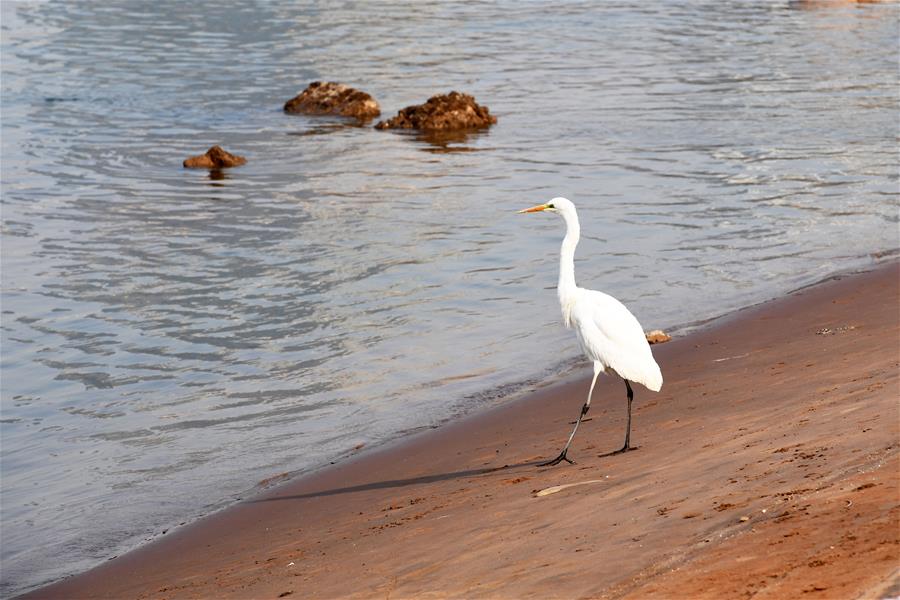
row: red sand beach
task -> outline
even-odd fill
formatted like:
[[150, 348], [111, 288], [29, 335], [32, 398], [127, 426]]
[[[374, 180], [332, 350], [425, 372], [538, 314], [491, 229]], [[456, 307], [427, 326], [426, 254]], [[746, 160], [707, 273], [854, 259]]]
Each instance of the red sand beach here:
[[[740, 312], [701, 331], [653, 348], [667, 381], [658, 395], [636, 387], [632, 442], [640, 449], [623, 455], [602, 456], [622, 444], [625, 413], [624, 385], [614, 377], [600, 378], [592, 410], [569, 451], [578, 464], [539, 469], [534, 463], [556, 456], [586, 395], [590, 370], [487, 411], [354, 458], [283, 485], [181, 529], [88, 572], [29, 594], [36, 598], [402, 598], [419, 597], [562, 598], [857, 598], [900, 594], [900, 422], [898, 368], [900, 332], [900, 265], [894, 262], [867, 273], [844, 276]], [[538, 491], [565, 484], [581, 484], [542, 496]]]

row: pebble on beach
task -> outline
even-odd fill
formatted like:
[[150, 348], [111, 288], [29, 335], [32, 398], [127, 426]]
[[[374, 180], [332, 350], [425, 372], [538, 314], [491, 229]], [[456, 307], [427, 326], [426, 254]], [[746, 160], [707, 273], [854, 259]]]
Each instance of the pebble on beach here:
[[248, 161], [243, 157], [229, 153], [219, 146], [215, 145], [208, 150], [205, 154], [188, 158], [183, 163], [184, 168], [196, 168], [219, 169], [243, 165]]
[[648, 343], [652, 345], [666, 342], [671, 340], [671, 336], [670, 336], [661, 330], [653, 330], [645, 334]]
[[448, 94], [436, 95], [429, 98], [425, 104], [406, 107], [398, 112], [397, 116], [376, 124], [376, 129], [388, 129], [449, 130], [485, 128], [497, 123], [497, 117], [490, 114], [488, 107], [479, 105], [471, 95], [453, 91]]
[[314, 115], [337, 115], [365, 120], [380, 116], [380, 109], [379, 105], [370, 94], [336, 82], [321, 82], [317, 81], [312, 83], [302, 92], [285, 103], [284, 111], [288, 113]]

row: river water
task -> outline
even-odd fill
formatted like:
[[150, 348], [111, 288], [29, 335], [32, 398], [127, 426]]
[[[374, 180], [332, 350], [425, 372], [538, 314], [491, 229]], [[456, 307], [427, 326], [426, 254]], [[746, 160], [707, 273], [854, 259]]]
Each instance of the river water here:
[[[516, 215], [514, 211], [562, 194], [579, 205], [583, 234], [575, 270], [580, 284], [610, 292], [630, 306], [646, 328], [679, 329], [847, 269], [866, 266], [898, 253], [898, 6], [774, 2], [444, 3], [326, 3], [103, 0], [2, 3], [2, 13], [2, 596], [7, 596], [97, 564], [170, 527], [234, 502], [271, 475], [305, 472], [346, 456], [359, 443], [370, 446], [511, 397], [580, 363], [574, 337], [562, 328], [554, 290], [562, 223], [552, 215]], [[386, 116], [439, 92], [468, 91], [500, 118], [490, 131], [441, 140], [354, 126], [338, 119], [284, 115], [281, 105], [313, 80], [337, 80], [365, 89], [378, 99]], [[217, 143], [249, 159], [248, 165], [219, 174], [183, 169], [180, 161]]]

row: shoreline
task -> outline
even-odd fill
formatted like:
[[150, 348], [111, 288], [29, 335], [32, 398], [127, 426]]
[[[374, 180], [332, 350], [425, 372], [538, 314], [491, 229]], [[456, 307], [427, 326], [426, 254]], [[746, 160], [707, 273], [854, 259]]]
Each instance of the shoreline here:
[[[409, 427], [384, 439], [346, 450], [336, 455], [329, 461], [311, 467], [267, 475], [241, 493], [235, 503], [246, 501], [282, 485], [286, 485], [299, 478], [310, 476], [348, 461], [366, 457], [368, 453], [392, 448], [417, 436], [426, 435], [456, 422], [479, 417], [482, 413], [503, 408], [545, 388], [562, 384], [574, 379], [584, 378], [585, 359], [573, 337], [573, 356], [560, 360], [553, 370], [545, 372], [545, 378], [538, 375], [524, 378], [520, 381], [499, 384], [482, 390], [481, 394], [496, 398], [493, 403], [467, 408], [459, 414], [446, 417], [435, 424]], [[740, 318], [746, 311], [751, 311], [809, 289], [842, 279], [866, 274], [876, 271], [886, 269], [895, 264], [900, 268], [900, 252], [883, 251], [864, 255], [878, 261], [865, 266], [857, 266], [838, 271], [814, 281], [787, 290], [781, 295], [754, 302], [714, 316], [682, 322], [662, 330], [672, 336], [670, 341], [652, 345], [654, 356], [657, 349], [671, 341], [680, 340], [716, 327], [726, 327], [732, 319]], [[187, 525], [227, 509], [234, 505], [230, 503], [190, 521]], [[160, 533], [134, 549], [157, 540]], [[601, 375], [598, 382], [609, 375]], [[884, 256], [892, 257], [885, 261]]]
[[[731, 454], [746, 457], [754, 448], [792, 437], [747, 408], [755, 401], [788, 420], [783, 403], [755, 398], [753, 390], [767, 371], [743, 371], [749, 361], [769, 367], [779, 399], [787, 387], [798, 394], [827, 380], [839, 388], [854, 365], [840, 369], [802, 367], [799, 376], [788, 372], [789, 362], [772, 360], [786, 351], [799, 365], [804, 345], [832, 344], [832, 360], [845, 360], [852, 349], [868, 365], [879, 364], [877, 418], [885, 422], [886, 398], [896, 391], [896, 356], [874, 356], [876, 350], [897, 340], [897, 261], [861, 273], [834, 276], [824, 281], [714, 319], [681, 338], [653, 348], [668, 381], [658, 395], [636, 388], [634, 436], [642, 451], [615, 457], [597, 457], [618, 444], [624, 419], [624, 394], [611, 376], [598, 380], [595, 407], [571, 449], [579, 464], [539, 470], [533, 464], [558, 452], [590, 378], [581, 370], [507, 401], [427, 430], [389, 441], [292, 479], [174, 531], [91, 570], [36, 590], [25, 597], [113, 597], [276, 596], [288, 591], [306, 596], [438, 595], [545, 595], [609, 597], [662, 594], [685, 565], [700, 565], [709, 555], [749, 536], [746, 529], [771, 529], [777, 519], [755, 509], [769, 497], [794, 498], [835, 493], [833, 476], [818, 472], [797, 474], [795, 484], [824, 480], [828, 487], [805, 485], [731, 503], [724, 494], [709, 514], [697, 506], [696, 483], [678, 480], [683, 490], [649, 507], [641, 486], [660, 487], [663, 474], [646, 473], [647, 462], [683, 454], [684, 464], [670, 465], [671, 479], [709, 464], [697, 457], [711, 454], [705, 444], [684, 456], [684, 446], [667, 439], [665, 434], [708, 435], [705, 417], [728, 423], [738, 418], [719, 404], [691, 395], [716, 383], [706, 381], [712, 371], [740, 383], [717, 391], [732, 396], [735, 410], [755, 424], [719, 441], [726, 446], [746, 436], [752, 444]], [[611, 539], [635, 550], [626, 552], [642, 569], [618, 559], [602, 569], [606, 576], [584, 588], [572, 567], [586, 556], [613, 550]], [[611, 492], [634, 522], [607, 522], [605, 527], [582, 529], [585, 514], [608, 520], [591, 502], [607, 503]], [[659, 533], [646, 530], [647, 521], [667, 521], [690, 506], [695, 507], [680, 517], [674, 538], [654, 540], [664, 548], [648, 554], [642, 547]], [[814, 454], [785, 443], [767, 453], [766, 458], [814, 464], [833, 446]], [[595, 479], [599, 472], [602, 480], [538, 498], [530, 490]], [[353, 563], [354, 585], [327, 572], [338, 560]], [[871, 312], [871, 323], [824, 326], [810, 331], [809, 322], [829, 323], [825, 316], [851, 321]], [[873, 497], [898, 488], [886, 478], [856, 494]], [[518, 532], [519, 550], [480, 534], [474, 523], [498, 537]], [[897, 463], [896, 431], [886, 431], [884, 461]], [[547, 556], [529, 537], [545, 530], [555, 531]], [[422, 556], [444, 556], [451, 547], [457, 551], [429, 568]], [[763, 470], [755, 475], [775, 488], [785, 486]], [[697, 536], [696, 522], [708, 536], [685, 547], [685, 537]], [[542, 576], [516, 571], [515, 563], [531, 564]], [[715, 480], [725, 490], [742, 482], [735, 471], [732, 483]], [[798, 521], [809, 518], [810, 509], [794, 508]], [[499, 563], [503, 569], [484, 572], [477, 565]], [[566, 500], [588, 509], [568, 514]], [[880, 321], [885, 329], [879, 342], [872, 329]], [[748, 513], [746, 521], [730, 519], [739, 509]], [[864, 404], [852, 411], [869, 415], [873, 406]], [[870, 345], [863, 351], [858, 350], [846, 340]], [[386, 557], [385, 544], [402, 549]], [[590, 537], [595, 547], [574, 548]], [[782, 433], [778, 440], [766, 435], [770, 429]], [[446, 522], [463, 523], [462, 534]], [[524, 523], [512, 504], [530, 517]], [[809, 404], [810, 414], [825, 409]], [[358, 565], [359, 551], [369, 558]], [[530, 531], [531, 521], [544, 525]], [[684, 431], [689, 421], [696, 431]]]

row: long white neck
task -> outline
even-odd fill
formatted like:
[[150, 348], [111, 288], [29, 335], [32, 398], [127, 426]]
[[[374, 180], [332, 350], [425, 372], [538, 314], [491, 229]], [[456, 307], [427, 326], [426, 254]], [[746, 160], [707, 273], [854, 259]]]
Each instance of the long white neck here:
[[561, 214], [564, 218], [567, 228], [566, 234], [561, 246], [560, 257], [560, 264], [558, 286], [558, 295], [561, 303], [565, 304], [565, 301], [573, 297], [576, 290], [576, 286], [574, 272], [574, 253], [580, 237], [580, 227], [577, 215], [573, 213], [566, 212]]

